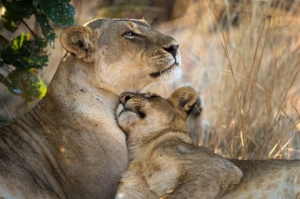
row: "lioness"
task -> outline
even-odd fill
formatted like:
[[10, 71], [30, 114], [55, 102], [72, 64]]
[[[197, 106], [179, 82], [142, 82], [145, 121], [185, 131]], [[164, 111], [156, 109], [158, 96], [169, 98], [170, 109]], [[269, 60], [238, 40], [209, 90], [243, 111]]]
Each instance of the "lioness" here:
[[162, 197], [183, 199], [184, 198], [218, 198], [238, 184], [242, 177], [242, 172], [231, 162], [215, 154], [206, 148], [193, 145], [190, 137], [186, 132], [186, 120], [196, 101], [198, 96], [196, 91], [190, 87], [183, 87], [176, 90], [167, 100], [155, 94], [143, 94], [125, 93], [121, 95], [119, 104], [116, 110], [116, 116], [118, 124], [127, 135], [127, 144], [129, 149], [130, 161], [127, 171], [124, 173], [119, 186], [117, 196], [118, 199], [156, 199]]
[[151, 83], [163, 80], [174, 81], [181, 75], [180, 64], [181, 60], [178, 48], [178, 43], [171, 37], [158, 32], [151, 29], [148, 23], [142, 20], [112, 19], [98, 19], [88, 23], [84, 26], [75, 26], [65, 29], [61, 36], [61, 43], [68, 53], [60, 63], [56, 73], [52, 80], [46, 96], [34, 109], [11, 124], [0, 129], [0, 198], [114, 198], [116, 193], [117, 185], [128, 164], [128, 152], [124, 133], [117, 125], [114, 113], [121, 93], [125, 91], [139, 91]]

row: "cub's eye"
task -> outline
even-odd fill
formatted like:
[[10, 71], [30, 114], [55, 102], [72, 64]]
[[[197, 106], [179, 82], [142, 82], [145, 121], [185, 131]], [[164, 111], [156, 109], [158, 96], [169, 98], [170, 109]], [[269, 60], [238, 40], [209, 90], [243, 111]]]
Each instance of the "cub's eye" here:
[[154, 98], [161, 97], [159, 95], [155, 94], [151, 94], [150, 98]]
[[145, 93], [144, 96], [148, 98], [160, 97], [160, 96], [154, 93]]
[[140, 35], [136, 33], [130, 30], [131, 31], [127, 31], [121, 35], [127, 38], [132, 39], [139, 36]]

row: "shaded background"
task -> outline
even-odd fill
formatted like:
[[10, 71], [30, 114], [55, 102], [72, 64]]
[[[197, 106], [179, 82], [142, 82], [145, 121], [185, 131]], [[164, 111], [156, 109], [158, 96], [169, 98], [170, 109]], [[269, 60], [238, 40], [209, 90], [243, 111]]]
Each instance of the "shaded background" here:
[[[149, 22], [153, 28], [174, 37], [180, 44], [183, 65], [185, 76], [175, 85], [171, 86], [167, 84], [155, 85], [149, 89], [164, 96], [168, 96], [174, 88], [187, 84], [196, 87], [202, 95], [204, 100], [204, 108], [200, 144], [209, 147], [217, 153], [227, 157], [244, 159], [263, 158], [284, 158], [289, 159], [300, 158], [300, 141], [299, 137], [300, 123], [300, 37], [300, 0], [145, 0], [103, 0], [99, 1], [73, 0], [72, 4], [75, 8], [75, 23], [81, 25], [90, 20], [97, 18], [111, 17], [118, 18], [143, 18]], [[28, 111], [36, 102], [28, 103], [20, 97], [11, 95], [4, 86], [0, 83], [0, 114], [13, 118]], [[41, 77], [49, 83], [64, 52], [57, 37], [55, 49], [49, 48], [47, 52], [51, 54], [49, 64], [41, 72]], [[12, 38], [20, 32], [28, 30], [21, 26], [16, 33], [12, 34], [1, 29], [1, 33], [8, 38]], [[28, 19], [28, 23], [34, 31], [39, 31], [33, 19]], [[60, 35], [62, 28], [57, 26], [56, 33]]]

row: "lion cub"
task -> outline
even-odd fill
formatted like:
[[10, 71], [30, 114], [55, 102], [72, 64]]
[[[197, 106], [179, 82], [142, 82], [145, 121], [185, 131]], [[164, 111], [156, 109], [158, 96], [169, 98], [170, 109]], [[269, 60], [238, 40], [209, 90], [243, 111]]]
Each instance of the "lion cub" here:
[[166, 198], [218, 198], [239, 183], [242, 177], [242, 173], [234, 164], [203, 147], [193, 145], [191, 139], [186, 132], [186, 120], [196, 101], [198, 96], [197, 92], [193, 89], [189, 87], [178, 88], [167, 100], [155, 94], [143, 94], [125, 93], [120, 96], [120, 103], [117, 108], [116, 113], [117, 120], [119, 125], [128, 136], [127, 143], [129, 149], [130, 161], [127, 171], [123, 175], [118, 189], [117, 198], [119, 199], [123, 198], [156, 199], [161, 197]]

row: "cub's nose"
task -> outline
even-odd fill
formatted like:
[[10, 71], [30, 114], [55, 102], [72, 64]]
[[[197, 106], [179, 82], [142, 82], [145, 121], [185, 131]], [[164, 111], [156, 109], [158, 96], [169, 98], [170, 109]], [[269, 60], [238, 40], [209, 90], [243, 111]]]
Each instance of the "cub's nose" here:
[[163, 47], [163, 49], [171, 54], [172, 54], [172, 55], [175, 59], [179, 46], [179, 44], [171, 44], [171, 45]]
[[127, 101], [133, 97], [134, 96], [129, 93], [125, 93], [121, 94], [121, 96], [119, 98], [120, 103], [124, 105], [125, 105]]

